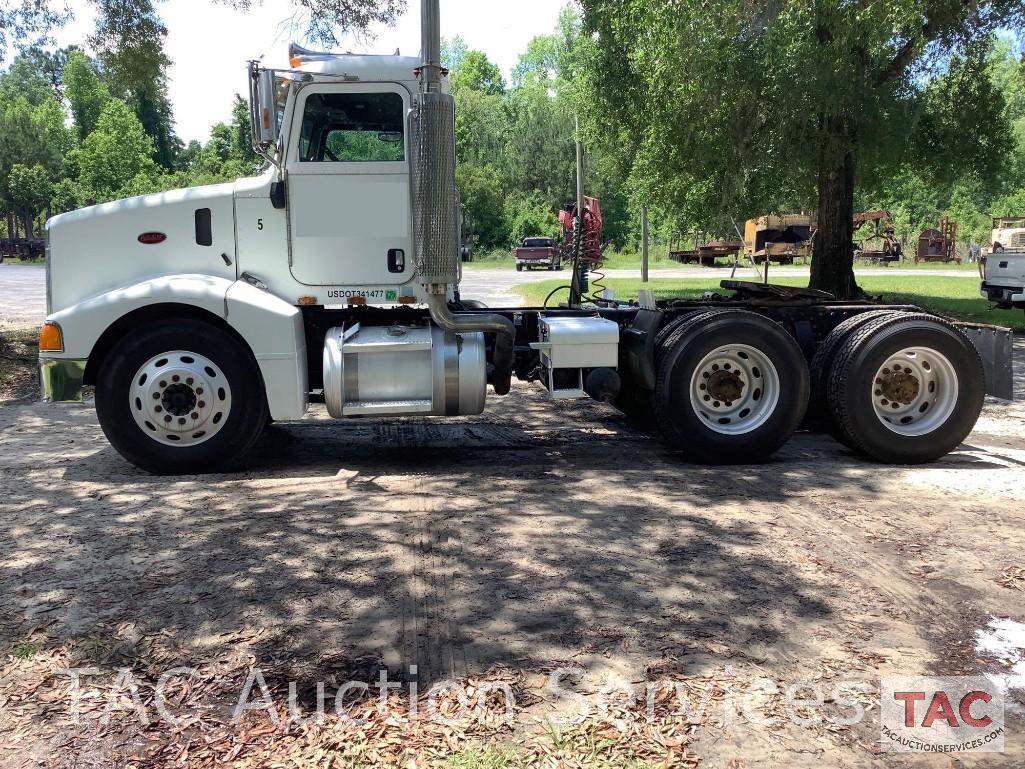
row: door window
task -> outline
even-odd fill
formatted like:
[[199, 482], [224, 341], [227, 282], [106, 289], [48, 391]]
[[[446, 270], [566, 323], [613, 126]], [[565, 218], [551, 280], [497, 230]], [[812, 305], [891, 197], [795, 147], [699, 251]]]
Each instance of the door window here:
[[405, 160], [404, 111], [403, 98], [397, 93], [313, 93], [306, 99], [299, 141], [299, 162], [317, 163], [400, 162]]

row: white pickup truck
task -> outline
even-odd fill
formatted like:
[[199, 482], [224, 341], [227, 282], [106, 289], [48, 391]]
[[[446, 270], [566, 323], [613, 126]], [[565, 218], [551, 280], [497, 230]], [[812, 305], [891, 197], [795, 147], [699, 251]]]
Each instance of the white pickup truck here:
[[981, 295], [1002, 308], [1008, 309], [1012, 308], [1025, 309], [1025, 216], [1021, 217], [1003, 217], [994, 219], [992, 245], [985, 249], [984, 276]]

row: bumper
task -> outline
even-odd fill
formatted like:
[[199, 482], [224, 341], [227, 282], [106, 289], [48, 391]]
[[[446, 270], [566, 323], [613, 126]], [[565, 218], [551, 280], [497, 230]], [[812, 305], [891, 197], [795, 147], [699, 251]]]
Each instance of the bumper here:
[[83, 381], [87, 360], [66, 359], [41, 359], [39, 363], [39, 370], [42, 399], [47, 402], [82, 402]]
[[1011, 307], [1025, 304], [1025, 287], [1012, 285], [1012, 286], [988, 283], [983, 282], [981, 290], [981, 297], [1005, 307]]

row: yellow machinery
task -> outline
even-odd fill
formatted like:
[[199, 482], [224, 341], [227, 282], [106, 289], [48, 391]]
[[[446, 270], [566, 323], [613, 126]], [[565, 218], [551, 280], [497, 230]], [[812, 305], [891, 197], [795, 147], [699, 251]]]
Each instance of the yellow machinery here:
[[817, 226], [815, 215], [803, 212], [797, 214], [769, 215], [749, 220], [745, 223], [744, 246], [745, 254], [756, 263], [771, 261], [783, 264], [791, 264], [797, 259], [806, 259], [811, 256], [814, 237]]

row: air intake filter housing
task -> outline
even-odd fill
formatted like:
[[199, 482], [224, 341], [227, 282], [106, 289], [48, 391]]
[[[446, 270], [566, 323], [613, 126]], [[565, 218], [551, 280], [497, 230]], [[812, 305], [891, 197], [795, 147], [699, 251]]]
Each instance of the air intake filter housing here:
[[417, 271], [422, 285], [455, 284], [458, 280], [459, 256], [459, 226], [455, 179], [454, 100], [450, 94], [431, 91], [419, 94], [411, 119], [411, 128], [413, 164], [412, 181], [413, 236]]

